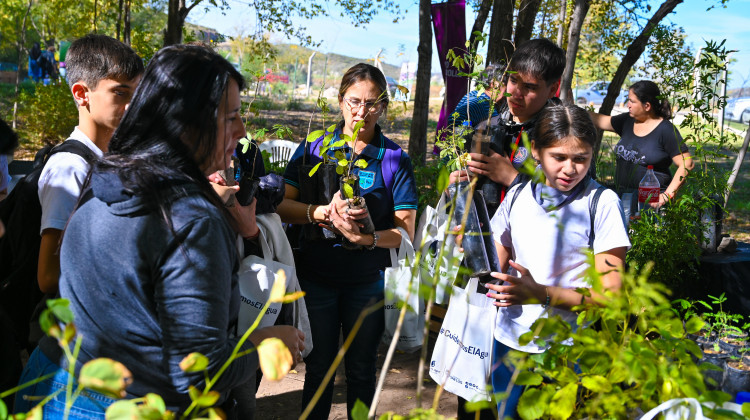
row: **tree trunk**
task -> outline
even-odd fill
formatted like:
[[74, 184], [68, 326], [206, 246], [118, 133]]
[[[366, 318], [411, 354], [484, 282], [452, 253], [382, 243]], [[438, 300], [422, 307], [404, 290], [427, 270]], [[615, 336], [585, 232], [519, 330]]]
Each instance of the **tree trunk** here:
[[748, 126], [747, 129], [742, 147], [739, 151], [736, 161], [728, 179], [726, 193], [724, 203], [725, 208], [728, 204], [730, 194], [733, 190], [734, 183], [741, 168], [741, 166], [747, 151], [750, 144], [750, 126]]
[[515, 32], [514, 43], [516, 48], [518, 47], [530, 39], [533, 31], [536, 16], [539, 10], [541, 4], [541, 0], [521, 0]]
[[558, 28], [557, 41], [557, 45], [562, 48], [564, 43], [565, 23], [567, 7], [567, 0], [561, 0], [560, 12], [559, 13], [560, 24]]
[[27, 22], [33, 2], [33, 0], [29, 0], [26, 12], [23, 21], [21, 29], [21, 38], [17, 46], [18, 56], [18, 65], [16, 75], [14, 104], [13, 108], [12, 127], [15, 130], [17, 126], [17, 120], [18, 98], [20, 88], [21, 72], [23, 62], [26, 38], [26, 28]]
[[124, 19], [123, 38], [122, 42], [127, 45], [131, 45], [131, 15], [130, 10], [131, 2], [130, 0], [126, 0], [125, 3]]
[[164, 46], [182, 43], [182, 29], [184, 24], [184, 20], [181, 16], [180, 10], [184, 5], [184, 0], [169, 0], [168, 5], [168, 12], [167, 27], [164, 34]]
[[124, 0], [119, 0], [118, 3], [118, 15], [116, 25], [116, 37], [114, 37], [118, 40], [121, 40], [120, 36], [121, 34], [121, 30], [124, 11], [123, 13], [123, 4]]
[[571, 87], [575, 65], [576, 57], [580, 39], [580, 34], [583, 23], [590, 6], [590, 0], [576, 0], [569, 30], [568, 43], [566, 54], [566, 66], [562, 76], [560, 95], [560, 99], [564, 102], [572, 102], [570, 95], [572, 91]]
[[427, 128], [429, 109], [429, 96], [431, 69], [432, 49], [431, 0], [419, 0], [419, 34], [418, 59], [415, 90], [414, 95], [414, 106], [410, 132], [408, 151], [409, 155], [414, 162], [425, 163], [427, 144]]
[[[607, 93], [599, 110], [599, 114], [610, 115], [623, 83], [628, 73], [632, 67], [644, 52], [651, 34], [654, 29], [663, 18], [674, 10], [674, 8], [684, 0], [665, 0], [643, 28], [641, 32], [632, 42], [628, 48], [609, 85]], [[594, 151], [594, 156], [598, 155], [602, 137], [600, 132]]]
[[483, 0], [478, 11], [477, 16], [472, 28], [469, 39], [469, 45], [474, 48], [477, 36], [475, 33], [481, 33], [483, 30], [491, 8], [493, 0]]
[[507, 62], [514, 50], [511, 40], [513, 28], [513, 20], [514, 0], [494, 0], [487, 54], [487, 65], [502, 62]]

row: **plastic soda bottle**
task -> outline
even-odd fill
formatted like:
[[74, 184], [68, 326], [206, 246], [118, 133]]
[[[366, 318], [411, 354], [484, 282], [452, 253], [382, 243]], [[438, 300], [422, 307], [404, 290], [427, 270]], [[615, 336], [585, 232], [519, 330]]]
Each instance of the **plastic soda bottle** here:
[[638, 209], [640, 213], [645, 208], [650, 208], [649, 203], [658, 203], [660, 191], [660, 184], [654, 173], [652, 165], [648, 165], [646, 173], [639, 184], [638, 193]]

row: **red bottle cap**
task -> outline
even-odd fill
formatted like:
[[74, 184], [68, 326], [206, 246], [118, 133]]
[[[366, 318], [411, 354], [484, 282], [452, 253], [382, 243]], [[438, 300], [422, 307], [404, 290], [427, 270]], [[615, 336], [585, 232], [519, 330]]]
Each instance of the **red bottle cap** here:
[[647, 169], [652, 170], [654, 168], [653, 165], [649, 165], [648, 164]]

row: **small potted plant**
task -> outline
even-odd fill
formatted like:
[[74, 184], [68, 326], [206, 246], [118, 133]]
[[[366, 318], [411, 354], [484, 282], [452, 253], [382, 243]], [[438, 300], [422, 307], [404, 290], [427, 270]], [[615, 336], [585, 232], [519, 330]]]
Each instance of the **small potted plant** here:
[[[355, 168], [362, 169], [367, 168], [367, 162], [359, 157], [353, 152], [356, 148], [359, 132], [364, 124], [364, 119], [355, 124], [352, 136], [339, 132], [339, 138], [335, 137], [336, 124], [331, 126], [323, 133], [314, 132], [309, 135], [308, 139], [312, 136], [321, 134], [325, 135], [319, 147], [319, 156], [323, 160], [311, 168], [308, 174], [311, 178], [322, 165], [334, 168], [335, 174], [339, 176], [338, 189], [341, 194], [341, 198], [346, 199], [350, 208], [354, 210], [367, 209], [366, 200], [360, 195], [359, 180]], [[367, 212], [367, 218], [357, 220], [364, 226], [359, 230], [363, 233], [373, 233], [375, 229], [371, 216]], [[348, 143], [352, 144], [352, 153], [348, 156], [343, 150], [337, 149]], [[345, 246], [351, 249], [357, 249], [362, 247], [344, 241]], [[328, 153], [330, 149], [335, 149], [333, 159]]]
[[738, 352], [738, 356], [733, 356], [726, 362], [726, 366], [724, 372], [721, 390], [729, 394], [734, 398], [738, 392], [750, 390], [750, 367], [747, 363], [750, 359], [746, 354], [750, 349], [750, 347], [742, 347]]

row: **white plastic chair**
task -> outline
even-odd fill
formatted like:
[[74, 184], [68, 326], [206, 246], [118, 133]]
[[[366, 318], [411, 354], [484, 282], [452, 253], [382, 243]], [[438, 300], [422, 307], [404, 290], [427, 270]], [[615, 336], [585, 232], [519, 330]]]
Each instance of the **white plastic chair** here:
[[272, 163], [283, 164], [287, 163], [290, 159], [297, 146], [296, 144], [291, 141], [285, 140], [269, 140], [262, 142], [259, 146], [260, 150], [265, 151], [271, 154], [270, 161]]

